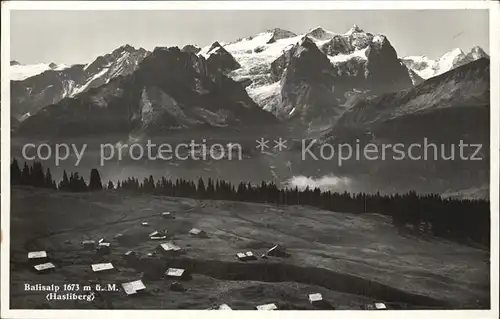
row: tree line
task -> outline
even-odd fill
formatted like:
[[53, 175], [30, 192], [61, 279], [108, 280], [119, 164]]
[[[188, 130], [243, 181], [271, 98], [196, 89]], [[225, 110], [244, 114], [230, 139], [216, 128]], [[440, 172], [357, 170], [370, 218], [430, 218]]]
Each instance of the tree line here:
[[91, 169], [88, 183], [77, 173], [72, 173], [68, 176], [65, 170], [61, 182], [57, 183], [52, 179], [50, 169], [44, 170], [41, 162], [35, 162], [30, 166], [26, 162], [21, 170], [15, 158], [11, 165], [11, 185], [27, 185], [63, 191], [78, 192], [110, 190], [130, 191], [176, 197], [268, 203], [279, 205], [305, 205], [342, 213], [377, 213], [390, 216], [393, 224], [400, 229], [411, 228], [414, 232], [462, 241], [473, 241], [489, 246], [490, 236], [490, 215], [489, 200], [475, 200], [465, 199], [443, 198], [438, 194], [418, 194], [413, 191], [403, 194], [383, 195], [379, 193], [374, 194], [322, 191], [318, 188], [281, 188], [273, 182], [263, 182], [257, 185], [241, 182], [237, 185], [223, 180], [204, 179], [200, 178], [196, 182], [179, 178], [174, 181], [165, 177], [155, 180], [152, 175], [141, 181], [134, 177], [114, 183], [110, 180], [106, 185], [102, 184], [100, 175], [97, 169]]

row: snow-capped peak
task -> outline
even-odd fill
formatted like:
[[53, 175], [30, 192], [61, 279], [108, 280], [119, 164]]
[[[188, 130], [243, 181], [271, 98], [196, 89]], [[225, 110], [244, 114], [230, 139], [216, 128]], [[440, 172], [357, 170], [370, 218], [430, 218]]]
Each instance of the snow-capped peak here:
[[440, 74], [452, 69], [459, 61], [461, 59], [465, 58], [465, 54], [460, 48], [456, 48], [442, 55], [436, 62], [433, 67], [433, 68], [436, 72]]
[[421, 77], [425, 79], [439, 75], [464, 64], [487, 56], [481, 48], [476, 46], [466, 55], [462, 49], [458, 48], [453, 49], [447, 52], [437, 59], [433, 60], [425, 56], [408, 56], [401, 59], [403, 63], [404, 63]]
[[200, 55], [207, 59], [213, 54], [217, 52], [224, 47], [217, 41], [215, 41], [210, 47], [206, 47], [199, 51], [199, 55]]
[[42, 63], [27, 65], [19, 64], [21, 63], [16, 64], [11, 62], [10, 68], [10, 72], [11, 80], [17, 81], [21, 81], [28, 78], [42, 73], [48, 70], [53, 70], [57, 71], [64, 70], [70, 66], [63, 64], [58, 65], [52, 62], [51, 64], [46, 63]]
[[363, 29], [361, 29], [358, 25], [354, 24], [350, 29], [350, 30], [345, 33], [346, 35], [350, 35], [354, 33], [364, 33]]

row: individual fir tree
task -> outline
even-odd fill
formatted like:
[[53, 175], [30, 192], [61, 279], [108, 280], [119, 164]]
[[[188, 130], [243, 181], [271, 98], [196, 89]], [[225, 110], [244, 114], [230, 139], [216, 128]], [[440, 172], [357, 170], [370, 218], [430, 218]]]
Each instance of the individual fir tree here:
[[21, 180], [22, 174], [16, 158], [14, 158], [11, 164], [11, 184], [13, 185], [17, 185], [21, 184]]
[[56, 189], [57, 187], [55, 182], [52, 178], [51, 172], [49, 167], [47, 170], [45, 176], [45, 180], [44, 187], [52, 189]]
[[206, 188], [203, 179], [200, 177], [198, 181], [197, 188], [197, 197], [201, 198], [205, 198]]
[[25, 161], [23, 169], [21, 173], [21, 184], [24, 185], [30, 185], [32, 184], [31, 177], [31, 173], [30, 168], [26, 162]]
[[103, 189], [103, 188], [100, 175], [98, 170], [94, 168], [93, 168], [90, 173], [90, 178], [88, 188], [91, 191], [99, 191]]
[[37, 187], [44, 187], [46, 181], [45, 176], [41, 162], [35, 161], [32, 166], [31, 175], [31, 185]]
[[111, 190], [115, 189], [115, 187], [112, 181], [111, 180], [108, 182], [107, 189], [107, 190]]
[[63, 177], [60, 183], [59, 184], [58, 189], [64, 191], [70, 191], [70, 184], [68, 176], [66, 172], [66, 170], [64, 170], [63, 173]]

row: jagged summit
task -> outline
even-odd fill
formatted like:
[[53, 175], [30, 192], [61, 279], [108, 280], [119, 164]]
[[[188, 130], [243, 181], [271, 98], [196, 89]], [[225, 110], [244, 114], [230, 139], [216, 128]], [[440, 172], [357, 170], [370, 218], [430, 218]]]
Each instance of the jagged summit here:
[[457, 55], [464, 54], [464, 51], [460, 48], [455, 48], [453, 49], [448, 52], [442, 55], [444, 56], [453, 55]]
[[272, 34], [271, 38], [267, 41], [267, 44], [270, 44], [276, 42], [277, 40], [289, 38], [297, 36], [296, 34], [290, 31], [279, 28], [276, 28], [266, 31]]
[[364, 33], [364, 30], [359, 27], [359, 26], [355, 24], [349, 29], [350, 30], [346, 32], [346, 35], [350, 35], [354, 33]]
[[181, 51], [186, 52], [197, 53], [202, 49], [196, 45], [187, 44], [189, 45], [185, 45], [181, 50]]
[[309, 36], [314, 38], [318, 40], [328, 40], [330, 39], [335, 35], [331, 32], [326, 30], [320, 26], [319, 26], [312, 29], [306, 33], [306, 36]]
[[277, 27], [278, 28], [269, 29], [265, 32], [276, 34], [290, 34], [292, 36], [296, 36], [296, 34], [288, 30], [287, 30]]
[[139, 48], [137, 49], [134, 47], [128, 44], [125, 44], [114, 50], [114, 52], [120, 51], [121, 52], [125, 51], [126, 52], [132, 52], [143, 49], [144, 48]]
[[211, 51], [217, 48], [222, 48], [222, 45], [217, 41], [215, 41], [211, 46], [209, 50], [210, 51]]
[[472, 58], [477, 60], [478, 59], [485, 57], [485, 58], [489, 58], [489, 55], [479, 46], [474, 46], [470, 51], [468, 54]]

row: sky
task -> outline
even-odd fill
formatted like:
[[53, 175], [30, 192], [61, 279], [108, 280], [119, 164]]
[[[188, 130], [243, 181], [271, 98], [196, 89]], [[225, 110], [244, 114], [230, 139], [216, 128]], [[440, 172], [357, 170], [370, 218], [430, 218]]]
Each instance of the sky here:
[[46, 63], [52, 62], [65, 64], [86, 63], [93, 61], [97, 56], [106, 54], [125, 44], [152, 50], [157, 46], [183, 46], [187, 44], [209, 45], [215, 41], [231, 41], [278, 27], [300, 34], [318, 26], [337, 33], [346, 33], [354, 23], [367, 32], [385, 35], [395, 48], [399, 56], [424, 55], [433, 59], [454, 48], [461, 48], [465, 53], [478, 44], [489, 54], [489, 16], [487, 10], [381, 10], [267, 11], [195, 11], [167, 11], [163, 10], [147, 11], [57, 11], [41, 10], [33, 11], [11, 11], [11, 60], [17, 60], [23, 64]]

